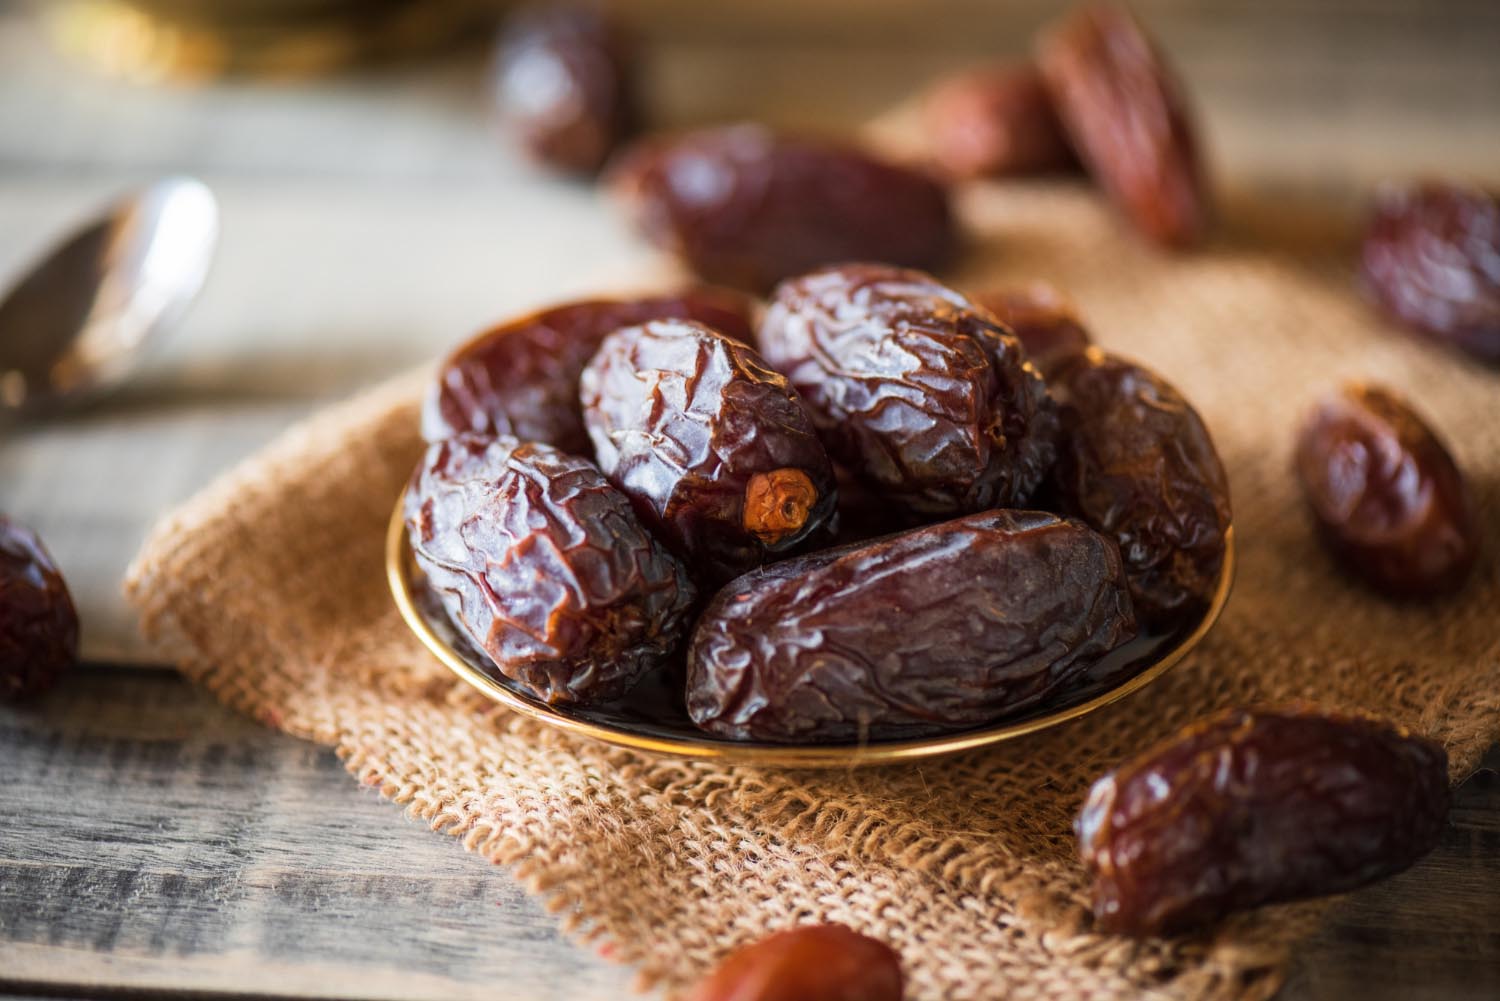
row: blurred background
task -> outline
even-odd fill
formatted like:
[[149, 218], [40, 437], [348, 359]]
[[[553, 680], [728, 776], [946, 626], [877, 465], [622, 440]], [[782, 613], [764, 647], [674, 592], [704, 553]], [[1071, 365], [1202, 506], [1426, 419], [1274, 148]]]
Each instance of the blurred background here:
[[[207, 288], [185, 323], [150, 356], [127, 388], [101, 405], [0, 436], [0, 507], [39, 529], [73, 583], [85, 626], [84, 657], [125, 661], [141, 655], [117, 583], [150, 520], [317, 405], [428, 359], [481, 326], [523, 307], [648, 277], [644, 252], [590, 181], [555, 177], [526, 161], [496, 126], [488, 74], [497, 24], [509, 5], [478, 0], [0, 0], [0, 284], [7, 284], [50, 242], [111, 197], [165, 174], [190, 173], [209, 183], [221, 202], [223, 235]], [[1173, 59], [1192, 99], [1217, 187], [1346, 212], [1381, 179], [1436, 173], [1500, 183], [1500, 4], [1492, 0], [1137, 0], [1132, 5]], [[608, 5], [639, 36], [648, 122], [659, 129], [742, 118], [850, 134], [905, 104], [935, 78], [965, 66], [1026, 55], [1036, 28], [1071, 5], [1047, 0], [642, 0]]]

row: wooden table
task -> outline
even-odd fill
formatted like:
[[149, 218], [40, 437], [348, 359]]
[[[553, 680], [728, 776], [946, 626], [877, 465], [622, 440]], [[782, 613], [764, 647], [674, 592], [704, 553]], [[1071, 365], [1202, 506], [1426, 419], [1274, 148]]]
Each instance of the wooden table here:
[[[133, 89], [77, 72], [49, 53], [29, 18], [0, 2], [0, 278], [102, 198], [162, 172], [188, 170], [208, 180], [223, 200], [225, 238], [203, 301], [126, 392], [98, 409], [0, 439], [0, 507], [41, 530], [71, 579], [85, 624], [86, 666], [51, 698], [0, 713], [0, 995], [63, 997], [620, 997], [630, 974], [568, 944], [504, 871], [483, 865], [350, 782], [331, 753], [244, 722], [150, 660], [118, 595], [119, 577], [151, 519], [317, 405], [428, 357], [474, 328], [514, 309], [642, 275], [644, 255], [590, 188], [535, 175], [494, 142], [484, 118], [477, 57], [320, 83]], [[1500, 7], [1487, 0], [1426, 5], [1388, 0], [1225, 0], [1197, 5], [1138, 3], [1175, 54], [1197, 97], [1223, 179], [1345, 205], [1380, 177], [1442, 170], [1500, 182]], [[1052, 4], [1022, 0], [997, 13], [985, 0], [948, 0], [937, 19], [918, 0], [781, 0], [731, 7], [653, 0], [638, 5], [655, 52], [654, 103], [672, 124], [747, 114], [797, 126], [845, 128], [886, 108], [947, 65], [1021, 50]], [[1327, 930], [1302, 953], [1286, 998], [1452, 998], [1500, 995], [1500, 779], [1486, 770], [1462, 788], [1445, 844], [1414, 871], [1341, 901]]]

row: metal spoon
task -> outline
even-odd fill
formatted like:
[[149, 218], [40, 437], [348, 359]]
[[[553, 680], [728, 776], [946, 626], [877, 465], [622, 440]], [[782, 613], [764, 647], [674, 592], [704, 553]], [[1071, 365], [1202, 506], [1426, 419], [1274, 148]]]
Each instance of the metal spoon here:
[[0, 299], [0, 415], [54, 412], [85, 402], [114, 387], [128, 376], [149, 340], [177, 323], [202, 287], [218, 237], [218, 204], [207, 186], [189, 177], [168, 177], [116, 202], [97, 220], [82, 227], [44, 257]]

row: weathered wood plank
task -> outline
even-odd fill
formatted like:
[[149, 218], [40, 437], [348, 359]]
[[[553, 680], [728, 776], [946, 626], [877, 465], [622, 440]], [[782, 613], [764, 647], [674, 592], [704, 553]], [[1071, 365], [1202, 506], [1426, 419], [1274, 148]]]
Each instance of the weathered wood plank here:
[[[1139, 7], [1181, 68], [1209, 131], [1219, 168], [1240, 175], [1330, 173], [1365, 183], [1388, 172], [1423, 170], [1494, 173], [1500, 153], [1493, 108], [1500, 85], [1500, 6], [1482, 1], [1420, 5], [1366, 2], [1269, 5], [1233, 2], [1186, 4], [1167, 0]], [[189, 169], [265, 180], [300, 177], [332, 182], [373, 178], [542, 185], [496, 141], [484, 104], [482, 49], [435, 64], [368, 72], [355, 79], [268, 84], [237, 80], [199, 89], [126, 88], [75, 69], [49, 50], [32, 21], [0, 11], [0, 63], [10, 86], [0, 89], [0, 171], [72, 177]], [[668, 0], [630, 9], [651, 46], [650, 108], [663, 126], [744, 116], [813, 128], [845, 129], [878, 114], [947, 69], [977, 60], [1026, 57], [1035, 27], [1068, 2], [944, 4], [941, 18], [920, 2], [888, 3], [876, 18], [865, 3], [691, 4]]]
[[[497, 145], [484, 118], [479, 58], [307, 84], [230, 83], [203, 89], [132, 89], [74, 72], [50, 53], [16, 7], [1, 8], [0, 26], [0, 282], [63, 223], [100, 197], [160, 170], [201, 171], [225, 199], [225, 244], [208, 292], [184, 328], [123, 397], [92, 413], [0, 440], [0, 506], [38, 524], [73, 579], [93, 657], [141, 657], [130, 616], [117, 597], [118, 577], [150, 520], [318, 403], [429, 356], [473, 327], [511, 309], [639, 275], [643, 256], [589, 187], [540, 179]], [[77, 997], [621, 997], [627, 974], [569, 945], [513, 882], [354, 787], [328, 752], [274, 735], [227, 714], [169, 674], [122, 680], [95, 669], [34, 710], [0, 714], [0, 994]], [[1333, 192], [1341, 199], [1385, 175], [1441, 170], [1499, 179], [1500, 9], [1490, 0], [1415, 5], [1395, 0], [1224, 0], [1211, 4], [1138, 2], [1176, 57], [1197, 98], [1222, 180]], [[899, 0], [773, 0], [752, 6], [645, 0], [638, 10], [657, 52], [652, 102], [668, 124], [746, 116], [814, 128], [846, 128], [885, 108], [955, 62], [1025, 53], [1029, 31], [1064, 0], [953, 0], [933, 19], [930, 5]], [[1500, 997], [1500, 785], [1492, 774], [1466, 787], [1443, 847], [1411, 873], [1349, 897], [1300, 961], [1287, 1000]]]
[[[640, 274], [640, 253], [616, 217], [600, 209], [593, 192], [566, 184], [534, 191], [522, 185], [456, 184], [422, 194], [389, 180], [346, 192], [312, 180], [271, 185], [206, 174], [221, 200], [225, 228], [219, 256], [204, 293], [180, 330], [166, 339], [125, 392], [82, 414], [0, 432], [0, 510], [33, 524], [53, 551], [74, 590], [82, 618], [84, 655], [97, 660], [147, 659], [119, 590], [121, 579], [147, 528], [161, 515], [314, 407], [428, 359], [488, 323], [524, 307], [625, 281]], [[22, 265], [23, 243], [39, 243], [121, 181], [8, 178], [0, 177], [0, 280]]]
[[541, 909], [503, 871], [464, 853], [457, 842], [399, 818], [395, 809], [351, 781], [330, 751], [272, 733], [223, 709], [169, 672], [119, 672], [85, 668], [58, 692], [27, 710], [0, 709], [0, 818], [0, 994], [6, 989], [93, 992], [177, 990], [358, 998], [620, 997], [627, 993], [629, 973], [565, 942]]
[[1304, 949], [1282, 994], [1283, 1001], [1311, 1001], [1323, 998], [1357, 998], [1363, 1001], [1445, 1001], [1452, 998], [1500, 997], [1500, 772], [1500, 748], [1488, 754], [1484, 768], [1460, 789], [1441, 846], [1410, 871], [1349, 896], [1336, 906], [1328, 924]]
[[[236, 81], [205, 88], [129, 88], [79, 72], [49, 50], [29, 16], [6, 8], [0, 18], [0, 284], [72, 218], [128, 184], [159, 171], [198, 170], [219, 191], [225, 211], [223, 248], [204, 298], [124, 398], [86, 415], [0, 438], [0, 508], [37, 525], [71, 579], [83, 615], [85, 655], [115, 661], [149, 659], [117, 590], [125, 566], [152, 520], [314, 406], [434, 354], [480, 325], [525, 306], [637, 278], [651, 265], [591, 187], [539, 177], [506, 152], [485, 120], [478, 58], [366, 74], [360, 78], [275, 85]], [[1172, 2], [1146, 5], [1193, 86], [1224, 179], [1234, 184], [1295, 182], [1343, 197], [1385, 174], [1441, 169], [1499, 179], [1500, 14], [1480, 0], [1425, 14], [1386, 0], [1340, 0], [1320, 5], [1220, 2], [1212, 17]], [[966, 0], [936, 19], [905, 1], [726, 6], [655, 0], [639, 15], [658, 52], [652, 99], [665, 123], [746, 116], [816, 127], [847, 127], [888, 106], [955, 62], [1024, 52], [1031, 29], [1059, 4], [1038, 0], [1002, 6]]]
[[[0, 797], [0, 991], [100, 998], [130, 991], [357, 998], [620, 998], [628, 989], [629, 973], [569, 944], [505, 872], [464, 854], [456, 843], [396, 817], [394, 808], [352, 783], [329, 751], [272, 733], [227, 712], [169, 672], [131, 673], [85, 668], [64, 688], [29, 709], [0, 709], [0, 756], [6, 775]], [[1418, 999], [1435, 1001], [1500, 994], [1500, 781], [1490, 770], [1463, 787], [1443, 845], [1416, 869], [1340, 902], [1328, 927], [1302, 954], [1283, 1001]]]

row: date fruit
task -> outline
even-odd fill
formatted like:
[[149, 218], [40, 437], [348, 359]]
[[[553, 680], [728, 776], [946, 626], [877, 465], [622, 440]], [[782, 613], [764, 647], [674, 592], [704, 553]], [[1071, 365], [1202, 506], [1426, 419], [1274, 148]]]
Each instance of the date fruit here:
[[1077, 159], [1067, 141], [1048, 92], [1036, 67], [1030, 63], [979, 68], [944, 80], [928, 95], [924, 104], [925, 125], [934, 158], [946, 173], [958, 178], [1035, 174], [1077, 168]]
[[1396, 319], [1438, 340], [1457, 347], [1490, 364], [1500, 364], [1500, 196], [1479, 189], [1455, 184], [1431, 182], [1417, 186], [1385, 188], [1378, 197], [1362, 247], [1362, 268], [1367, 287], [1379, 304]]
[[1184, 931], [1234, 912], [1265, 904], [1345, 892], [1407, 868], [1438, 844], [1450, 800], [1446, 752], [1441, 745], [1379, 720], [1295, 709], [1275, 711], [1228, 711], [1192, 725], [1094, 783], [1075, 825], [1081, 859], [1093, 878], [1093, 910], [1101, 930], [1141, 936]]
[[622, 27], [595, 8], [562, 6], [530, 9], [511, 20], [501, 38], [492, 91], [502, 123], [515, 133], [523, 149], [535, 160], [566, 172], [595, 173], [615, 148], [635, 129], [638, 120], [634, 47]]
[[580, 397], [600, 468], [634, 504], [643, 522], [704, 581], [719, 585], [826, 531], [837, 504], [833, 468], [798, 397], [783, 376], [769, 368], [752, 348], [692, 321], [662, 320], [622, 329], [608, 336], [581, 376]]
[[812, 139], [777, 135], [761, 127], [744, 125], [703, 131], [645, 143], [628, 152], [610, 172], [614, 191], [647, 239], [681, 258], [703, 279], [761, 292], [783, 278], [827, 264], [851, 260], [872, 260], [917, 267], [936, 267], [955, 249], [956, 232], [945, 188], [922, 173], [880, 159], [858, 149]]
[[35, 534], [0, 515], [0, 702], [14, 701], [43, 692], [77, 661], [79, 628], [75, 607], [60, 571]]
[[868, 542], [770, 564], [725, 586], [702, 613], [688, 652], [687, 705], [692, 722], [709, 732], [730, 738], [782, 742], [832, 742], [907, 736], [975, 726], [1027, 709], [1086, 670], [1097, 659], [1134, 635], [1134, 621], [1118, 550], [1114, 544], [1081, 524], [1039, 512], [993, 510]]
[[548, 704], [596, 702], [620, 695], [672, 653], [682, 636], [695, 592], [680, 564], [641, 525], [629, 503], [591, 462], [544, 445], [520, 442], [514, 438], [463, 435], [430, 445], [405, 497], [405, 523], [415, 557], [452, 621], [505, 675]]
[[1073, 146], [1100, 184], [1142, 234], [1167, 246], [1188, 246], [1200, 240], [1209, 217], [1208, 198], [1195, 136], [1179, 83], [1137, 20], [1124, 8], [1110, 4], [1094, 4], [1077, 9], [1047, 28], [1039, 38], [1036, 59]]
[[588, 454], [589, 442], [578, 401], [578, 383], [582, 370], [607, 335], [617, 329], [663, 317], [697, 320], [727, 335], [747, 342], [752, 339], [749, 300], [737, 293], [700, 286], [676, 295], [628, 300], [584, 300], [560, 305], [501, 324], [463, 345], [443, 362], [423, 404], [422, 431], [427, 441], [438, 441], [459, 433], [502, 434], [551, 445], [574, 454]]
[[1028, 358], [1045, 378], [1071, 357], [1082, 354], [1093, 342], [1071, 304], [1057, 289], [1043, 282], [1034, 282], [1029, 285], [981, 293], [973, 297], [975, 302], [992, 313], [1018, 338]]
[[1197, 618], [1210, 604], [1219, 584], [1232, 514], [1227, 476], [1211, 439], [1198, 414], [1170, 384], [1146, 368], [1092, 348], [1066, 363], [1048, 381], [1061, 409], [1063, 432], [1052, 483], [1059, 507], [1119, 543], [1137, 613], [1143, 622], [1159, 627], [1175, 627]]
[[688, 1001], [903, 1001], [903, 977], [898, 955], [886, 944], [837, 924], [803, 926], [768, 936], [727, 956], [688, 996]]
[[1322, 402], [1306, 419], [1298, 440], [1295, 465], [1303, 493], [1326, 545], [1339, 561], [1375, 589], [1393, 597], [1426, 597], [1452, 592], [1462, 584], [1477, 560], [1480, 535], [1473, 504], [1461, 473], [1446, 447], [1403, 399], [1378, 386], [1350, 385]]
[[776, 291], [759, 330], [762, 356], [786, 375], [802, 397], [834, 460], [860, 475], [893, 504], [917, 515], [942, 516], [1023, 504], [1044, 477], [1055, 455], [1057, 418], [1040, 376], [1027, 360], [1019, 342], [990, 315], [925, 273], [878, 265], [847, 265], [818, 271], [783, 283]]

